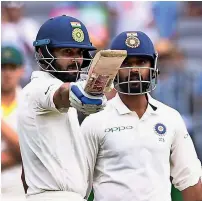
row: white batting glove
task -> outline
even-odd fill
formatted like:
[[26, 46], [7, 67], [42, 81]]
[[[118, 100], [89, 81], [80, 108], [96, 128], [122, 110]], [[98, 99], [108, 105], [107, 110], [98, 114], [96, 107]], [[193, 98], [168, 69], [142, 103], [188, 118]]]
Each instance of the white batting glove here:
[[79, 81], [75, 82], [72, 82], [70, 83], [69, 94], [70, 105], [79, 111], [87, 115], [98, 112], [102, 110], [103, 110], [106, 105], [107, 100], [105, 95], [99, 96], [94, 96], [87, 94], [84, 90], [84, 86], [85, 88], [86, 81]]

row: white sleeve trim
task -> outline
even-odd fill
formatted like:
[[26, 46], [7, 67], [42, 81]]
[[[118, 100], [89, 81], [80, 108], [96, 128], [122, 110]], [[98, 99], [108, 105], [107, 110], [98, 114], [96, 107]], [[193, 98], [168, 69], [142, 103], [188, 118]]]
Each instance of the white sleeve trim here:
[[174, 184], [174, 185], [178, 190], [182, 191], [189, 187], [196, 185], [202, 177], [202, 169], [200, 168], [194, 172], [192, 173], [194, 174], [189, 175], [188, 178], [185, 178], [184, 181], [181, 181], [180, 184]]

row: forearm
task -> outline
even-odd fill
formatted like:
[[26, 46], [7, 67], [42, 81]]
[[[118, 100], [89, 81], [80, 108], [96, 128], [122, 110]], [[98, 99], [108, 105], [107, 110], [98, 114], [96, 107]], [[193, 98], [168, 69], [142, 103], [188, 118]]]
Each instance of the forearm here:
[[54, 92], [53, 101], [54, 103], [56, 108], [58, 109], [65, 108], [69, 108], [70, 104], [69, 99], [69, 83], [65, 83], [63, 84], [62, 84], [58, 90], [56, 90], [55, 94]]
[[196, 185], [192, 186], [189, 187], [182, 191], [183, 201], [202, 201], [202, 184], [200, 179], [199, 181]]

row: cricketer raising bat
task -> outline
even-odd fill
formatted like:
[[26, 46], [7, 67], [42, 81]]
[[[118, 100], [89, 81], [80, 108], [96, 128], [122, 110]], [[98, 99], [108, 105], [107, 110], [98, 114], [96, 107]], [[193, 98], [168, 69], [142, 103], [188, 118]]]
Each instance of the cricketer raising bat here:
[[88, 74], [87, 83], [84, 89], [86, 93], [93, 95], [98, 95], [111, 91], [111, 86], [120, 67], [122, 63], [127, 56], [127, 51], [125, 50], [100, 50], [95, 56], [93, 60]]

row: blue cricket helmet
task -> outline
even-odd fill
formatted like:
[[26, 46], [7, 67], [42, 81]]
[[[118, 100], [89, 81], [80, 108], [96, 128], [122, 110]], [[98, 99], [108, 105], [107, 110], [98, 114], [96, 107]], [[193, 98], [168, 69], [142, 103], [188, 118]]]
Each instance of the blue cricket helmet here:
[[[88, 67], [92, 61], [92, 57], [89, 51], [97, 50], [90, 41], [89, 37], [88, 32], [84, 24], [79, 20], [69, 16], [63, 15], [61, 16], [55, 17], [48, 20], [41, 26], [36, 37], [36, 39], [33, 43], [33, 47], [34, 45], [36, 50], [35, 56], [38, 63], [41, 68], [45, 71], [51, 73], [59, 79], [65, 82], [74, 81], [79, 80], [80, 74], [84, 72], [79, 69], [84, 67], [84, 69]], [[81, 67], [79, 67], [77, 61], [82, 58], [66, 58], [69, 59], [75, 59], [75, 64], [77, 67], [76, 71], [77, 75], [75, 79], [70, 73], [75, 72], [74, 70], [61, 71], [57, 66], [57, 59], [51, 52], [52, 48], [79, 48], [83, 50], [83, 62]]]
[[[76, 48], [80, 48], [88, 50], [96, 50], [96, 49], [92, 44], [90, 41], [89, 37], [88, 32], [84, 24], [79, 20], [75, 18], [69, 16], [63, 15], [64, 16], [60, 16], [53, 18], [52, 18], [45, 22], [41, 27], [33, 44], [36, 48], [37, 47], [44, 45], [48, 45], [50, 47], [65, 47]], [[73, 30], [77, 30], [77, 32], [75, 31]], [[82, 32], [80, 31], [78, 30], [82, 30]]]
[[[112, 42], [110, 48], [112, 50], [126, 50], [127, 52], [127, 57], [134, 56], [148, 57], [151, 62], [151, 67], [130, 67], [123, 67], [118, 71], [125, 69], [129, 71], [128, 79], [124, 81], [120, 79], [119, 72], [115, 80], [115, 89], [121, 93], [133, 95], [138, 95], [147, 93], [155, 89], [156, 88], [157, 80], [157, 76], [159, 72], [156, 65], [157, 61], [158, 55], [150, 38], [144, 33], [140, 31], [125, 31], [116, 36]], [[142, 80], [141, 77], [140, 68], [150, 69], [150, 75], [148, 79], [149, 80]], [[135, 81], [134, 80], [130, 80], [130, 74], [132, 70], [132, 69], [136, 69], [139, 73], [138, 77], [141, 79]], [[132, 83], [138, 83], [136, 82], [140, 83], [140, 89], [135, 91], [130, 90], [131, 87], [130, 87]], [[126, 87], [125, 88], [125, 91], [121, 90], [122, 86]]]
[[112, 42], [110, 48], [110, 49], [115, 50], [126, 50], [128, 56], [147, 56], [151, 58], [152, 59], [156, 59], [157, 55], [156, 50], [155, 52], [154, 46], [150, 38], [144, 33], [140, 31], [126, 31], [128, 32], [123, 32], [116, 37]]

